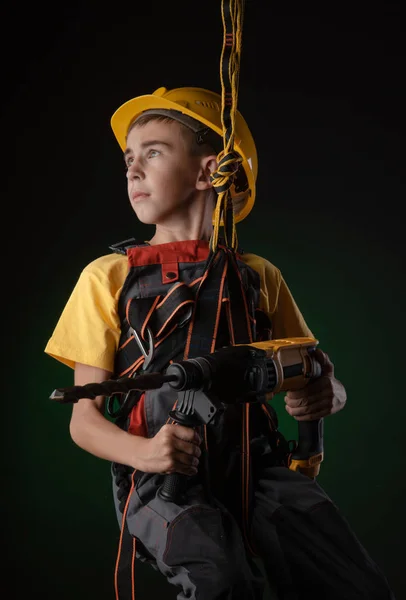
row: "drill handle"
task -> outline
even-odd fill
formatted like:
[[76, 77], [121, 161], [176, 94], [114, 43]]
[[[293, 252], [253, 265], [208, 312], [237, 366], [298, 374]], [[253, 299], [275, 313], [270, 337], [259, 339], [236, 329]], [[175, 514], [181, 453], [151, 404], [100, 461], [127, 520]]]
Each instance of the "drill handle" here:
[[[186, 489], [186, 484], [189, 476], [175, 472], [174, 473], [166, 474], [162, 484], [158, 490], [159, 497], [163, 500], [181, 504], [183, 495]], [[202, 424], [199, 417], [195, 414], [193, 412], [188, 414], [175, 409], [169, 412], [169, 414], [174, 424], [180, 424], [186, 427], [195, 428]], [[181, 396], [187, 394], [187, 392], [181, 392]], [[182, 402], [180, 404], [182, 408]]]
[[[291, 470], [298, 471], [314, 479], [319, 474], [320, 466], [324, 456], [324, 443], [323, 439], [324, 423], [323, 418], [311, 421], [298, 421], [298, 440], [296, 448], [290, 458], [289, 467]], [[315, 347], [309, 349], [307, 357], [308, 361], [307, 366], [307, 372], [311, 377], [307, 379], [306, 384], [322, 375], [322, 366], [313, 355]], [[292, 380], [285, 379], [283, 386], [286, 389], [291, 389]], [[293, 389], [297, 389], [303, 386], [301, 380], [295, 380]]]
[[[174, 423], [182, 425], [186, 427], [196, 428], [212, 422], [216, 414], [222, 412], [221, 404], [208, 392], [206, 393], [201, 390], [189, 389], [180, 391], [176, 408], [170, 411], [169, 415]], [[165, 475], [164, 480], [157, 493], [163, 500], [178, 503], [182, 502], [183, 495], [186, 490], [186, 485], [188, 480], [188, 476], [176, 472]], [[176, 382], [172, 387], [177, 387]]]
[[165, 475], [164, 480], [158, 491], [158, 494], [163, 500], [172, 502], [177, 503], [181, 501], [187, 480], [187, 476], [183, 475], [179, 473], [173, 473]]
[[298, 444], [294, 454], [294, 458], [301, 459], [309, 456], [313, 456], [323, 452], [323, 437], [324, 423], [323, 418], [311, 421], [298, 421]]
[[290, 470], [298, 471], [314, 479], [319, 473], [324, 454], [323, 450], [324, 446], [323, 438], [324, 424], [323, 418], [312, 421], [298, 421], [298, 443], [296, 449], [292, 454], [289, 466]]

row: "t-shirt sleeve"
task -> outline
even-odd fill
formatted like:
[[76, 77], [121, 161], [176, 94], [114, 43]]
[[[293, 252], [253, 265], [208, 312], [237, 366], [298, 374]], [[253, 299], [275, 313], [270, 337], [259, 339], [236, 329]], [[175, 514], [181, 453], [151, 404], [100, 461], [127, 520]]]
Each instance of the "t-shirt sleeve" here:
[[276, 303], [273, 311], [270, 315], [272, 326], [272, 339], [281, 339], [295, 337], [314, 337], [293, 297], [291, 292], [282, 275], [280, 275], [279, 286], [276, 299]]
[[83, 270], [61, 314], [54, 330], [45, 348], [45, 353], [74, 369], [76, 362], [82, 363], [113, 372], [114, 368], [114, 357], [118, 346], [120, 335], [120, 325], [117, 312], [117, 303], [124, 279], [127, 266], [127, 261], [126, 257], [115, 255], [109, 255], [95, 260]]
[[259, 256], [252, 254], [243, 255], [243, 259], [254, 269], [259, 273], [260, 279], [260, 307], [268, 316], [271, 321], [272, 327], [272, 339], [281, 339], [289, 337], [314, 337], [303, 316], [290, 290], [279, 269], [270, 262]]

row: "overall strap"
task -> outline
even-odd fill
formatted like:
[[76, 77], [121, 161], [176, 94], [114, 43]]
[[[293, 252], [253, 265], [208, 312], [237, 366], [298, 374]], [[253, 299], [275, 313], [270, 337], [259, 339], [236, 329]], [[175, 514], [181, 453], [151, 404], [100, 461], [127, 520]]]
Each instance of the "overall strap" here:
[[219, 251], [212, 261], [209, 269], [205, 271], [196, 291], [195, 301], [188, 329], [186, 345], [183, 358], [185, 359], [197, 357], [211, 353], [215, 350], [220, 320], [224, 290], [228, 266], [225, 251]]

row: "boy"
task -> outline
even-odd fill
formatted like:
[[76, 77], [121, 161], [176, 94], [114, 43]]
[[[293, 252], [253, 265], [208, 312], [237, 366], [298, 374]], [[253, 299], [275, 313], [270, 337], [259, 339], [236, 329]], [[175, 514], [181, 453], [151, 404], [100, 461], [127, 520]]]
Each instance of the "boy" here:
[[[264, 585], [253, 557], [260, 556], [272, 588], [277, 590], [280, 600], [386, 599], [393, 598], [384, 578], [325, 493], [313, 479], [287, 469], [289, 450], [277, 429], [275, 412], [268, 406], [229, 404], [213, 427], [189, 427], [171, 422], [169, 415], [177, 400], [176, 392], [165, 384], [161, 389], [127, 395], [114, 419], [106, 419], [104, 398], [80, 399], [73, 407], [70, 430], [73, 441], [88, 452], [112, 462], [115, 505], [122, 533], [115, 585], [117, 599], [133, 598], [131, 556], [149, 562], [179, 588], [178, 599], [261, 599]], [[150, 242], [139, 244], [134, 239], [112, 246], [115, 252], [97, 259], [85, 267], [44, 351], [74, 369], [75, 386], [136, 374], [142, 369], [161, 372], [174, 360], [199, 356], [223, 346], [259, 339], [312, 336], [278, 268], [254, 254], [232, 253], [221, 244], [218, 256], [210, 256], [216, 195], [212, 185], [221, 169], [217, 159], [222, 148], [221, 97], [201, 88], [158, 89], [152, 94], [135, 98], [122, 105], [112, 117], [112, 129], [124, 153], [130, 202], [139, 221], [156, 226]], [[347, 395], [326, 353], [316, 351], [323, 375], [303, 389], [286, 393], [286, 410], [299, 421], [320, 419], [343, 409]], [[235, 123], [235, 148], [239, 156], [230, 190], [236, 223], [246, 217], [254, 204], [257, 163], [255, 145], [243, 116], [238, 111]], [[167, 502], [157, 494], [166, 473], [187, 476], [188, 485], [181, 503]], [[152, 361], [147, 367], [146, 355], [153, 350]]]

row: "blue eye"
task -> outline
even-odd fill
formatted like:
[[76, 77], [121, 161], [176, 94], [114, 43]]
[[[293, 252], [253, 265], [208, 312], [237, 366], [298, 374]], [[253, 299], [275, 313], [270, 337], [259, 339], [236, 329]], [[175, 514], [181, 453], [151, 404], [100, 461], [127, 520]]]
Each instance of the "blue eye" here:
[[156, 150], [152, 149], [148, 152], [148, 157], [153, 157], [159, 154], [160, 154], [160, 152]]

